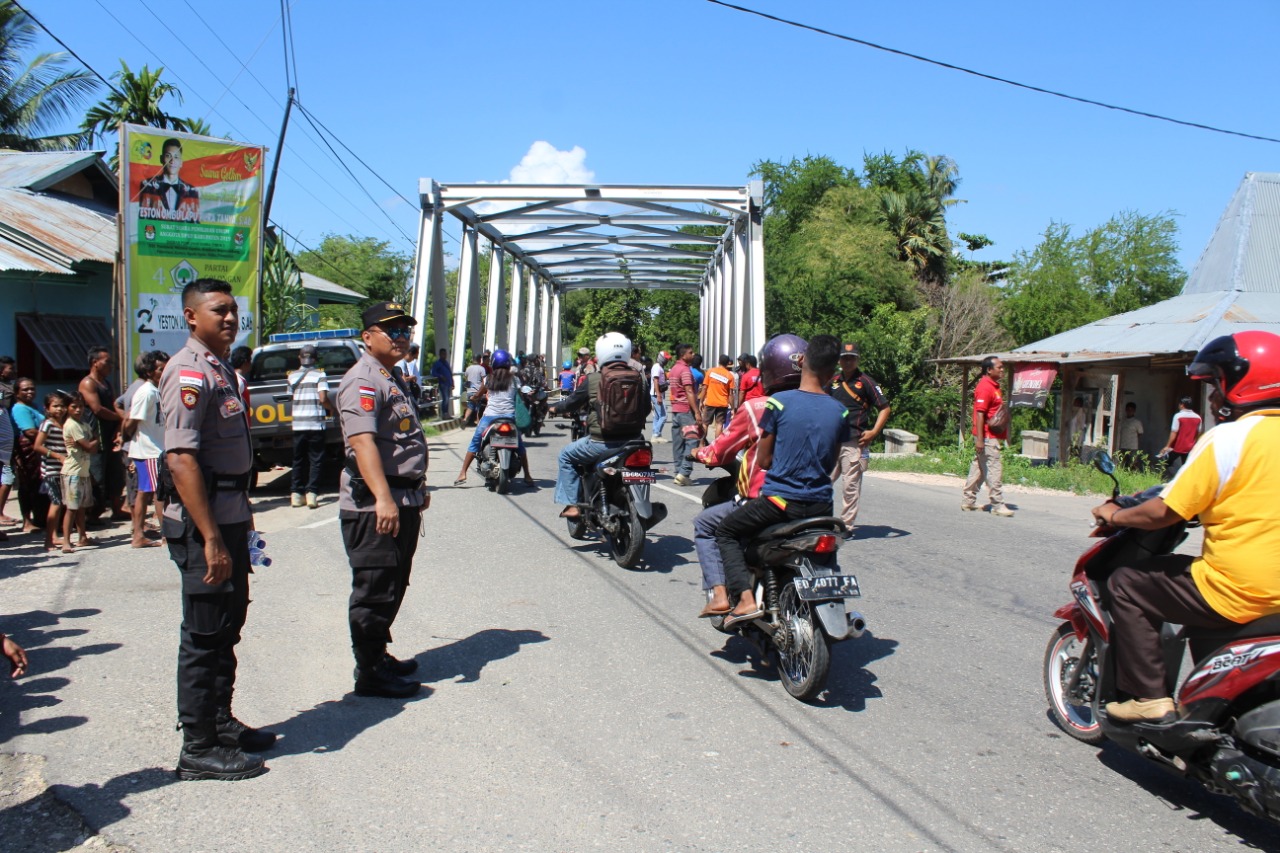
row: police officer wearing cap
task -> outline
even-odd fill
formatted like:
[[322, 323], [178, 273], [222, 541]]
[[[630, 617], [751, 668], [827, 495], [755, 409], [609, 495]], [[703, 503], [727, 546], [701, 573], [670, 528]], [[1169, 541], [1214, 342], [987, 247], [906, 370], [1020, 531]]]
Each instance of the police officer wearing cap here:
[[[848, 409], [848, 422], [852, 428], [851, 438], [840, 446], [837, 463], [832, 475], [833, 484], [843, 478], [841, 518], [847, 529], [845, 539], [852, 539], [859, 507], [863, 478], [870, 462], [870, 445], [880, 436], [891, 413], [891, 406], [877, 382], [870, 376], [860, 370], [858, 346], [854, 343], [846, 343], [841, 346], [839, 362], [840, 369], [833, 377], [827, 392]], [[874, 424], [871, 419], [872, 410], [876, 411]]]
[[339, 514], [342, 536], [353, 574], [349, 611], [349, 623], [355, 661], [355, 691], [358, 695], [403, 698], [419, 692], [421, 682], [408, 678], [417, 668], [416, 660], [397, 661], [386, 650], [391, 638], [390, 629], [404, 599], [419, 535], [421, 513], [430, 502], [424, 486], [429, 457], [424, 434], [397, 365], [407, 353], [414, 319], [397, 302], [376, 303], [362, 314], [364, 355], [343, 377], [338, 394], [339, 417], [346, 446], [346, 461], [340, 482]]
[[163, 530], [171, 556], [181, 573], [183, 610], [177, 672], [177, 705], [184, 741], [176, 773], [180, 779], [242, 780], [265, 772], [262, 758], [249, 754], [271, 747], [275, 734], [249, 728], [232, 716], [231, 705], [237, 667], [235, 648], [248, 611], [250, 562], [248, 536], [253, 524], [248, 499], [252, 460], [247, 412], [234, 374], [226, 359], [239, 330], [238, 307], [227, 282], [203, 277], [187, 285], [182, 292], [183, 313], [191, 333], [184, 347], [174, 354], [160, 380], [160, 403], [165, 425], [165, 461], [158, 498], [164, 499]]

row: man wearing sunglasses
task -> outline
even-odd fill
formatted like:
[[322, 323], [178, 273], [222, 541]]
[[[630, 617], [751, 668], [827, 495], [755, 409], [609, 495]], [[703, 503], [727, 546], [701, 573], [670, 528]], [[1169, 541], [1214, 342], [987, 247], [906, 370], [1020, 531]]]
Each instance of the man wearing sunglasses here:
[[345, 462], [340, 481], [339, 515], [343, 541], [354, 576], [349, 604], [349, 622], [355, 661], [355, 691], [358, 695], [400, 698], [416, 695], [422, 685], [409, 677], [418, 667], [415, 660], [399, 661], [386, 652], [392, 624], [404, 599], [418, 539], [421, 513], [430, 502], [424, 486], [428, 460], [425, 438], [416, 410], [397, 366], [408, 353], [414, 320], [399, 303], [383, 301], [362, 312], [364, 355], [343, 377], [338, 394], [339, 415], [345, 443]]

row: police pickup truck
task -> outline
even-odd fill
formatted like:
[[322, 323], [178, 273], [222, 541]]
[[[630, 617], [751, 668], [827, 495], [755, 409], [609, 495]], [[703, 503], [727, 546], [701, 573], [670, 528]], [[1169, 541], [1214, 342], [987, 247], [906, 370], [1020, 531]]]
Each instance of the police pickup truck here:
[[[331, 402], [336, 405], [338, 387], [342, 377], [361, 357], [364, 347], [356, 328], [310, 332], [276, 334], [269, 336], [268, 343], [254, 350], [248, 387], [251, 413], [251, 438], [257, 471], [267, 471], [276, 465], [291, 466], [293, 457], [292, 396], [287, 383], [288, 374], [298, 369], [300, 349], [308, 343], [317, 348], [317, 366], [325, 370]], [[335, 457], [341, 456], [342, 436], [338, 421], [327, 415], [325, 433], [326, 452]]]

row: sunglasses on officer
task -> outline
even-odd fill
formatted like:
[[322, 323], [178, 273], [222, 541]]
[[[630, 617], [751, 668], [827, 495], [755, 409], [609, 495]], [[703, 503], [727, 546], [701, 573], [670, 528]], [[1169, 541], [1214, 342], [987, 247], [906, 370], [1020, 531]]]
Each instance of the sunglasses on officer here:
[[409, 341], [412, 335], [412, 329], [407, 326], [399, 326], [388, 329], [380, 326], [375, 326], [375, 328], [391, 340], [398, 340]]

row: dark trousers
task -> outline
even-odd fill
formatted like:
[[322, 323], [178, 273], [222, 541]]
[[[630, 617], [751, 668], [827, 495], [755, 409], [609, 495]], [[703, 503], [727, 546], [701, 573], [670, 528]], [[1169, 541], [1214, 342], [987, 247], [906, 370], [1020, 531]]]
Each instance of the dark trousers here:
[[1180, 453], [1171, 451], [1166, 458], [1165, 469], [1161, 478], [1166, 482], [1171, 481], [1184, 464], [1189, 454], [1187, 453]]
[[418, 544], [421, 511], [419, 507], [401, 507], [400, 512], [400, 531], [396, 537], [376, 532], [375, 512], [340, 511], [340, 523], [344, 543], [352, 570], [352, 590], [349, 602], [349, 620], [352, 643], [355, 648], [378, 646], [384, 647], [391, 639], [390, 630], [404, 599], [409, 584], [413, 558]]
[[203, 578], [207, 569], [203, 538], [190, 520], [180, 523], [166, 517], [164, 523], [170, 554], [181, 573], [183, 618], [180, 633], [177, 673], [177, 699], [179, 719], [183, 724], [212, 720], [217, 709], [231, 704], [237, 666], [235, 648], [246, 620], [249, 595], [248, 521], [218, 526], [223, 540], [231, 556], [232, 568], [231, 577], [218, 587], [205, 584]]
[[294, 447], [291, 481], [291, 492], [296, 494], [305, 492], [312, 493], [318, 492], [322, 472], [325, 449], [325, 430], [298, 430], [293, 433]]
[[1159, 637], [1164, 622], [1207, 628], [1227, 628], [1237, 625], [1212, 609], [1197, 589], [1189, 568], [1193, 559], [1190, 555], [1172, 554], [1154, 557], [1117, 570], [1109, 579], [1108, 586], [1112, 594], [1113, 640], [1118, 690], [1137, 698], [1152, 699], [1170, 695]]
[[715, 538], [724, 566], [725, 579], [731, 601], [735, 602], [740, 594], [751, 587], [751, 579], [742, 542], [766, 527], [786, 521], [813, 517], [830, 516], [832, 512], [832, 502], [805, 502], [788, 500], [784, 509], [772, 499], [761, 497], [746, 502], [727, 516], [717, 528]]

